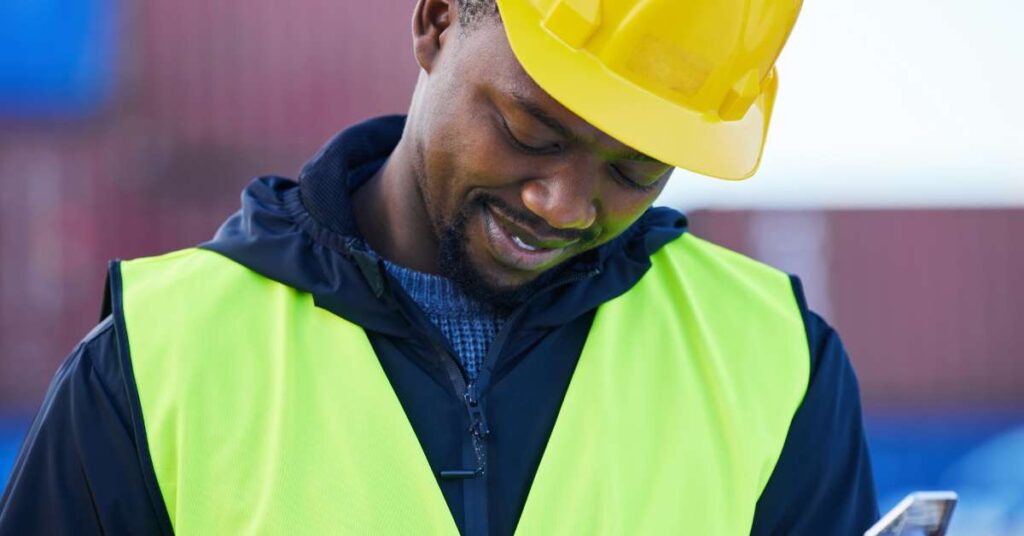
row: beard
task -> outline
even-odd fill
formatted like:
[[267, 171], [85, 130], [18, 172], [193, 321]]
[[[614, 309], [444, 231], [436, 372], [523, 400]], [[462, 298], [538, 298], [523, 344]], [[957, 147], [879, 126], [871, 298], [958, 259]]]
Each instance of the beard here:
[[508, 312], [525, 302], [547, 285], [560, 270], [559, 266], [545, 272], [532, 281], [513, 286], [498, 286], [475, 267], [467, 251], [467, 228], [471, 218], [482, 213], [488, 203], [499, 205], [507, 211], [512, 209], [499, 200], [483, 195], [474, 198], [463, 206], [459, 213], [439, 230], [439, 262], [442, 273], [470, 297], [491, 307], [500, 312]]

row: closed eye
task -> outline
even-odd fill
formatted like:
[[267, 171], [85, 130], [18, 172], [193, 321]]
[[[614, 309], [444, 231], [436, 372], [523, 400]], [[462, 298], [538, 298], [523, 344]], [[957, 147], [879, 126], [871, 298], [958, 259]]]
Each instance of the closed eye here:
[[546, 155], [555, 154], [562, 150], [562, 145], [558, 143], [554, 143], [543, 146], [536, 146], [526, 143], [521, 140], [513, 133], [506, 120], [501, 114], [497, 114], [501, 124], [501, 128], [506, 138], [513, 147], [527, 154], [536, 155]]
[[657, 180], [649, 184], [643, 184], [629, 178], [616, 164], [609, 164], [609, 166], [611, 173], [616, 180], [627, 187], [642, 192], [646, 192], [650, 191], [656, 187], [659, 181]]

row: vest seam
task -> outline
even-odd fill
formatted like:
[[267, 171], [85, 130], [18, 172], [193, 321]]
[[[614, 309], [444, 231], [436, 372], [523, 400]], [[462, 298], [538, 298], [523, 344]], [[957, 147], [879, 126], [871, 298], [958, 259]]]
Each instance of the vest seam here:
[[124, 309], [121, 265], [122, 261], [118, 259], [110, 262], [108, 280], [117, 346], [118, 361], [124, 386], [127, 392], [128, 407], [136, 453], [149, 501], [156, 515], [162, 534], [173, 536], [174, 530], [170, 515], [159, 484], [149, 449], [148, 436], [145, 429], [144, 417], [132, 365]]

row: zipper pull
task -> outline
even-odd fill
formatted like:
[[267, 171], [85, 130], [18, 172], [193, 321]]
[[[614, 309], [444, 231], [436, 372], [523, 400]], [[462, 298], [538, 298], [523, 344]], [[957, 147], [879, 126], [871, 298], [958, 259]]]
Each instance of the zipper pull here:
[[466, 479], [473, 478], [483, 475], [486, 469], [486, 446], [483, 439], [490, 433], [483, 410], [473, 393], [473, 386], [469, 386], [464, 396], [464, 402], [470, 418], [470, 425], [468, 429], [472, 436], [473, 447], [477, 461], [477, 467], [472, 470], [441, 470], [440, 477], [447, 479]]
[[489, 435], [490, 431], [482, 408], [472, 393], [472, 389], [467, 389], [466, 393], [464, 397], [466, 405], [470, 418], [470, 426], [469, 431], [479, 438], [483, 438]]

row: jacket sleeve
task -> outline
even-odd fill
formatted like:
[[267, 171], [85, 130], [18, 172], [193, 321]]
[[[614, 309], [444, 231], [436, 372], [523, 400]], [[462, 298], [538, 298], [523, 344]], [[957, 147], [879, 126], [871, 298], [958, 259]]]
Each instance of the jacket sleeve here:
[[879, 517], [872, 471], [863, 428], [858, 384], [849, 359], [836, 331], [820, 317], [806, 308], [799, 282], [794, 278], [794, 287], [804, 318], [811, 356], [810, 379], [805, 397], [792, 422], [781, 455], [757, 505], [751, 535], [862, 535]]
[[111, 318], [107, 317], [76, 348], [55, 375], [18, 455], [5, 491], [0, 499], [0, 535], [51, 534], [170, 534], [165, 510], [161, 512], [152, 499], [153, 486], [146, 474], [148, 460], [145, 445], [139, 449], [137, 428], [133, 422], [128, 386], [132, 383], [125, 382], [117, 335]]

